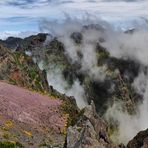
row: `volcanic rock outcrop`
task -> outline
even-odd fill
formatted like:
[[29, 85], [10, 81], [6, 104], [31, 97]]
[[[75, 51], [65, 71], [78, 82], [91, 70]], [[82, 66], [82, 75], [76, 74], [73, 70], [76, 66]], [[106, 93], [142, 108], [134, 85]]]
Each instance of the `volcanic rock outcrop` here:
[[110, 140], [107, 133], [107, 125], [104, 120], [100, 117], [99, 116], [96, 112], [95, 106], [93, 102], [91, 102], [91, 104], [85, 108], [84, 107], [84, 112], [77, 124], [72, 127], [69, 127], [67, 133], [67, 140], [66, 138], [67, 144], [67, 148], [105, 148], [109, 147], [112, 148], [116, 148], [116, 147]]
[[[102, 117], [110, 104], [111, 107], [115, 102], [122, 101], [123, 103], [123, 111], [128, 112], [130, 115], [135, 114], [136, 110], [137, 104], [142, 102], [143, 96], [136, 92], [132, 85], [134, 78], [138, 76], [139, 71], [146, 72], [148, 68], [137, 61], [128, 58], [122, 59], [111, 57], [108, 51], [100, 44], [106, 40], [102, 38], [95, 42], [93, 47], [96, 55], [97, 62], [96, 67], [101, 67], [105, 65], [104, 75], [105, 76], [103, 80], [96, 80], [91, 77], [88, 72], [82, 70], [82, 64], [83, 54], [78, 50], [77, 52], [79, 61], [73, 62], [66, 52], [64, 43], [57, 37], [52, 37], [50, 34], [40, 34], [31, 36], [24, 39], [10, 37], [5, 41], [0, 41], [0, 68], [0, 104], [0, 145], [8, 145], [22, 147], [49, 147], [82, 148], [126, 148], [123, 144], [119, 145], [113, 144], [109, 137], [111, 130], [117, 130], [117, 124], [106, 123]], [[64, 80], [67, 84], [66, 88], [71, 88], [76, 80], [77, 80], [84, 89], [84, 96], [87, 101], [88, 106], [81, 110], [77, 107], [76, 102], [74, 97], [69, 97], [55, 90], [54, 86], [50, 86], [46, 75], [54, 70], [59, 70]], [[141, 132], [132, 140], [128, 143], [127, 148], [146, 148], [147, 144], [147, 130], [142, 132]], [[76, 47], [80, 47], [83, 43], [84, 37], [81, 32], [73, 32], [69, 37]], [[105, 31], [98, 26], [93, 25], [83, 27], [82, 32], [84, 32], [88, 29], [94, 28], [101, 31]]]
[[144, 130], [146, 131], [142, 131], [140, 132], [128, 143], [127, 148], [147, 148], [148, 146], [148, 129]]

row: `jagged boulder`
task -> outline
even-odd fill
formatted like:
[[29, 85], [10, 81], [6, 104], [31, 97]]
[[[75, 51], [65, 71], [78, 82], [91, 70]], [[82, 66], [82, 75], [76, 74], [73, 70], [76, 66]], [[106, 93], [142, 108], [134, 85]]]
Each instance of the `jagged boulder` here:
[[72, 127], [69, 127], [67, 133], [67, 138], [66, 140], [67, 148], [116, 148], [116, 146], [112, 144], [112, 143], [109, 138], [107, 132], [107, 125], [105, 122], [96, 112], [95, 106], [93, 102], [88, 106], [84, 109], [84, 112], [77, 124]]

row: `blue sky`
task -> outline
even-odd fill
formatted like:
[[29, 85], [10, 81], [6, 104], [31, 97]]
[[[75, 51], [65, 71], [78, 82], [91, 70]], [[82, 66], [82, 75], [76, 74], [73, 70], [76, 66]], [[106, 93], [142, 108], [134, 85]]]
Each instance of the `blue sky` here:
[[148, 16], [148, 1], [146, 0], [1, 0], [0, 3], [0, 31], [2, 35], [1, 36], [5, 34], [5, 33], [10, 34], [18, 34], [18, 32], [34, 32], [39, 31], [39, 22], [43, 19], [52, 20], [56, 19], [61, 21], [64, 17], [64, 13], [68, 14], [72, 17], [77, 17], [81, 18], [86, 13], [90, 14], [105, 20], [113, 24], [114, 25], [122, 26], [123, 25], [128, 25], [132, 23], [137, 23], [137, 22], [142, 20], [142, 23], [145, 23], [145, 17], [147, 20]]

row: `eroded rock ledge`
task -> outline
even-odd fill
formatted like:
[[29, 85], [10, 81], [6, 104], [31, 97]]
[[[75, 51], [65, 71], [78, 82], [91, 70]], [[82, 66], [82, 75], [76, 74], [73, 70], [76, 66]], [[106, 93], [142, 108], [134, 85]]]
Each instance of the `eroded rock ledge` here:
[[93, 102], [91, 102], [91, 104], [84, 109], [84, 113], [81, 117], [80, 119], [75, 126], [71, 127], [68, 128], [67, 137], [67, 148], [108, 148], [108, 147], [112, 148], [116, 148], [117, 146], [114, 145], [110, 140], [107, 133], [107, 125], [105, 122], [96, 112], [95, 106]]

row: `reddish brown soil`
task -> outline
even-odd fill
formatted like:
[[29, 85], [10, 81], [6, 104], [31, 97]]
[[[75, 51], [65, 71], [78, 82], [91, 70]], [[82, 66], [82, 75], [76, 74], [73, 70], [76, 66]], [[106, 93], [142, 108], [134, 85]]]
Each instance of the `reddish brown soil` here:
[[[5, 121], [4, 120], [4, 119], [11, 120], [14, 122], [13, 126], [10, 131], [16, 131], [12, 134], [14, 134], [18, 132], [19, 134], [24, 130], [28, 130], [32, 132], [33, 133], [38, 133], [38, 135], [33, 135], [34, 137], [34, 143], [39, 143], [35, 141], [41, 141], [43, 137], [46, 142], [46, 136], [53, 137], [54, 137], [54, 135], [50, 135], [49, 131], [55, 134], [59, 134], [64, 128], [66, 120], [62, 114], [61, 115], [60, 106], [62, 102], [62, 101], [58, 99], [54, 99], [47, 96], [42, 95], [38, 93], [29, 91], [23, 88], [8, 84], [4, 82], [0, 82], [0, 114], [2, 118], [0, 118], [0, 125], [3, 125]], [[24, 136], [20, 136], [23, 138], [18, 137], [18, 139], [22, 141]], [[46, 135], [45, 137], [42, 135]], [[40, 140], [37, 138], [41, 138]]]

